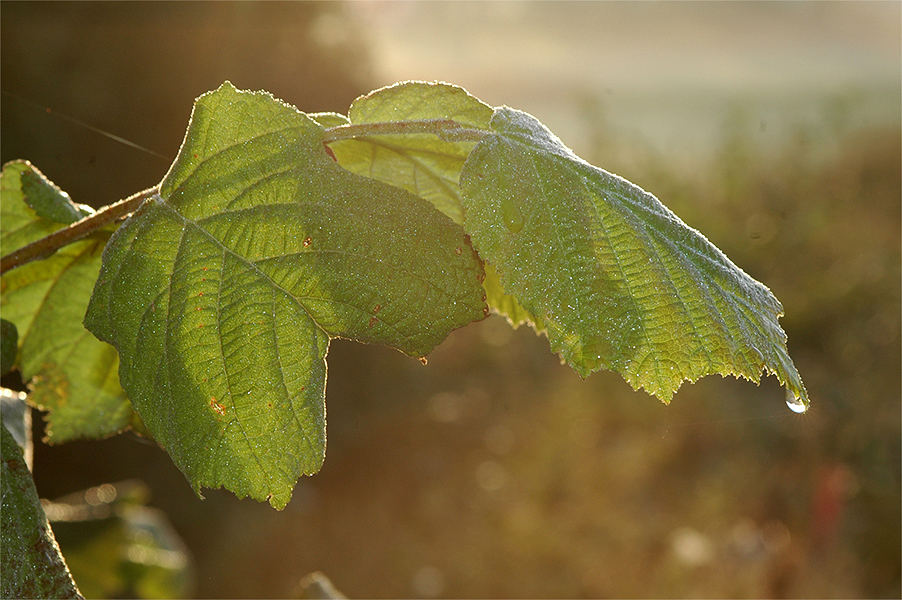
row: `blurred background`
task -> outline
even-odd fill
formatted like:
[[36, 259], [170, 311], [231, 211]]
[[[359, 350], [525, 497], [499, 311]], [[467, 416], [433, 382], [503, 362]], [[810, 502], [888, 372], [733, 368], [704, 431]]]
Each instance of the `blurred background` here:
[[[35, 447], [35, 478], [41, 497], [54, 498], [110, 482], [142, 479], [151, 506], [162, 510], [191, 555], [193, 574], [181, 593], [194, 597], [288, 597], [305, 574], [320, 569], [349, 597], [900, 597], [900, 148], [900, 3], [382, 3], [3, 3], [2, 12], [2, 161], [26, 157], [77, 201], [100, 207], [160, 181], [179, 148], [194, 97], [229, 79], [240, 88], [265, 89], [305, 111], [344, 111], [356, 95], [402, 79], [444, 80], [461, 85], [490, 104], [515, 106], [537, 116], [584, 158], [651, 191], [783, 301], [790, 351], [811, 392], [812, 409], [802, 416], [789, 412], [774, 378], [755, 384], [716, 377], [685, 386], [668, 407], [607, 372], [581, 380], [549, 353], [546, 340], [495, 317], [454, 332], [430, 357], [428, 368], [389, 349], [335, 341], [330, 356], [328, 454], [322, 473], [299, 482], [293, 500], [283, 512], [215, 490], [199, 501], [164, 452], [130, 433], [108, 440]], [[103, 136], [98, 128], [150, 150], [139, 150]]]

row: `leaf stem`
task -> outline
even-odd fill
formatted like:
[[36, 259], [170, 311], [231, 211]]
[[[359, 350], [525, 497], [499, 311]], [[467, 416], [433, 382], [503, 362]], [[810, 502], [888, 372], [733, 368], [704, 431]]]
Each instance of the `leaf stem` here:
[[154, 186], [134, 194], [123, 200], [103, 207], [92, 214], [78, 221], [43, 238], [39, 239], [0, 258], [0, 273], [5, 273], [10, 270], [35, 260], [47, 257], [63, 247], [86, 237], [98, 229], [133, 212], [149, 197], [158, 192], [158, 187]]
[[397, 121], [342, 125], [325, 129], [324, 143], [328, 143], [333, 141], [378, 135], [427, 133], [436, 135], [446, 141], [479, 141], [490, 132], [486, 130], [469, 127], [450, 119], [425, 119], [421, 120]]

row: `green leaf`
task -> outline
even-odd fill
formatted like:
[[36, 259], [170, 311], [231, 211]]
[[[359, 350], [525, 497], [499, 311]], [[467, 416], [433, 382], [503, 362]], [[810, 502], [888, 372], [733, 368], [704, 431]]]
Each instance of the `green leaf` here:
[[389, 345], [415, 357], [426, 354], [453, 329], [483, 317], [482, 267], [462, 229], [423, 201], [398, 188], [349, 173], [328, 157], [323, 145], [324, 128], [303, 114], [263, 93], [240, 92], [227, 83], [197, 100], [183, 146], [158, 192], [118, 229], [107, 247], [99, 279], [85, 321], [92, 333], [116, 346], [121, 360], [120, 379], [145, 423], [195, 488], [224, 486], [235, 493], [285, 507], [299, 475], [315, 473], [322, 464], [325, 446], [325, 357], [332, 337]]
[[[457, 223], [463, 223], [463, 217], [458, 182], [461, 169], [466, 158], [474, 146], [474, 142], [457, 142], [444, 140], [432, 134], [394, 134], [336, 141], [329, 143], [340, 165], [353, 172], [403, 188], [427, 200]], [[437, 119], [448, 119], [469, 127], [487, 129], [493, 109], [459, 87], [442, 83], [404, 82], [376, 90], [358, 98], [351, 105], [348, 116], [351, 124], [360, 124]]]
[[14, 367], [16, 359], [18, 344], [18, 331], [13, 323], [4, 319], [0, 319], [0, 373], [5, 374], [9, 372]]
[[732, 374], [759, 382], [762, 370], [775, 374], [791, 395], [807, 405], [805, 388], [785, 348], [786, 335], [777, 323], [783, 307], [765, 286], [748, 276], [697, 231], [687, 226], [655, 197], [636, 186], [579, 159], [534, 117], [514, 109], [498, 108], [490, 124], [495, 132], [479, 143], [464, 166], [461, 181], [466, 218], [465, 227], [482, 257], [496, 267], [502, 286], [545, 325], [552, 349], [583, 376], [604, 367], [621, 373], [634, 388], [643, 388], [667, 402], [685, 379], [693, 381], [707, 374]]
[[[23, 379], [30, 383], [29, 403], [48, 411], [47, 439], [55, 444], [73, 439], [104, 437], [121, 431], [134, 422], [135, 416], [117, 379], [118, 359], [114, 348], [95, 339], [83, 326], [82, 320], [100, 268], [102, 251], [111, 231], [110, 227], [61, 249], [46, 259], [29, 263], [3, 274], [0, 298], [4, 318], [14, 323], [19, 333], [19, 361]], [[2, 230], [5, 253], [51, 233], [90, 210], [74, 204], [30, 164], [22, 161], [5, 164], [0, 180], [0, 204], [3, 214]], [[41, 193], [24, 191], [33, 188], [44, 189]], [[52, 221], [49, 216], [62, 219], [66, 221]]]
[[0, 536], [0, 566], [2, 573], [0, 580], [0, 598], [82, 598], [70, 575], [41, 505], [30, 473], [24, 461], [22, 451], [6, 428], [2, 425], [0, 433], [2, 448], [2, 465], [0, 469], [0, 484], [2, 532]]
[[484, 266], [486, 275], [483, 285], [486, 292], [486, 302], [493, 311], [506, 317], [512, 326], [516, 328], [523, 324], [527, 324], [533, 327], [537, 333], [545, 332], [545, 327], [541, 320], [525, 309], [515, 297], [505, 292], [503, 288], [497, 272], [491, 263], [485, 262]]
[[[5, 255], [51, 233], [59, 228], [59, 221], [38, 216], [30, 204], [34, 204], [42, 208], [42, 212], [54, 214], [67, 213], [78, 209], [62, 193], [56, 194], [56, 188], [34, 167], [28, 161], [12, 161], [3, 165], [2, 174], [0, 178], [0, 194], [2, 198], [0, 205], [0, 248]], [[52, 207], [54, 201], [60, 204], [70, 204], [68, 208], [61, 206]], [[26, 193], [26, 188], [30, 191], [30, 195]]]

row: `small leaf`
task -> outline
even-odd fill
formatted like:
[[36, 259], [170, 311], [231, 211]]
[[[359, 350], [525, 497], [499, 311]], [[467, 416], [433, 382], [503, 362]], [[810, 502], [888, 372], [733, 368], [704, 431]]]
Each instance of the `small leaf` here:
[[[403, 188], [427, 200], [457, 223], [462, 223], [463, 219], [458, 182], [461, 169], [466, 158], [474, 146], [474, 142], [459, 142], [445, 141], [432, 134], [398, 134], [343, 140], [330, 143], [340, 165], [353, 172]], [[444, 83], [404, 82], [376, 90], [358, 98], [351, 105], [348, 116], [351, 124], [408, 121], [430, 119], [449, 119], [466, 126], [487, 130], [493, 109], [469, 94], [462, 88]]]
[[[82, 320], [100, 268], [102, 250], [113, 228], [106, 228], [83, 240], [64, 247], [48, 258], [23, 265], [3, 275], [0, 297], [4, 318], [10, 320], [18, 329], [19, 363], [23, 379], [30, 383], [29, 403], [48, 411], [46, 436], [50, 442], [57, 443], [74, 439], [104, 437], [121, 431], [133, 423], [135, 416], [117, 378], [118, 359], [114, 348], [95, 339], [83, 326]], [[33, 234], [42, 237], [64, 226], [64, 222], [50, 220], [46, 215], [73, 220], [86, 209], [74, 204], [29, 163], [19, 161], [5, 165], [0, 180], [0, 206], [3, 212], [2, 232], [4, 254], [30, 242]], [[28, 186], [44, 189], [39, 202], [24, 192]], [[40, 215], [27, 203], [29, 199], [42, 210]]]
[[322, 464], [325, 447], [325, 356], [332, 337], [390, 345], [414, 357], [426, 354], [452, 330], [483, 316], [482, 267], [461, 228], [424, 202], [398, 188], [349, 173], [323, 152], [324, 129], [304, 114], [264, 93], [240, 92], [227, 83], [197, 100], [182, 149], [156, 194], [116, 231], [104, 254], [103, 266], [85, 321], [92, 333], [116, 345], [122, 362], [120, 377], [143, 421], [199, 493], [201, 487], [223, 487], [284, 508], [299, 475], [315, 473]]
[[2, 574], [0, 581], [0, 597], [5, 599], [28, 598], [82, 598], [69, 573], [40, 502], [30, 473], [24, 461], [22, 451], [5, 426], [0, 426], [0, 442], [2, 446], [2, 465], [0, 469], [0, 485], [2, 532], [0, 547], [0, 567]]
[[0, 243], [3, 256], [49, 234], [59, 228], [59, 222], [38, 216], [28, 203], [28, 197], [23, 189], [23, 174], [26, 181], [31, 181], [31, 185], [35, 186], [35, 180], [27, 175], [36, 175], [39, 182], [45, 178], [28, 161], [12, 161], [3, 165], [0, 187]]
[[0, 319], [0, 373], [5, 374], [9, 372], [14, 367], [16, 359], [18, 343], [18, 333], [14, 324], [6, 319]]
[[183, 544], [162, 511], [145, 506], [150, 490], [140, 481], [126, 481], [115, 484], [107, 483], [85, 490], [68, 494], [51, 502], [45, 500], [42, 504], [73, 577], [77, 580], [81, 593], [90, 598], [186, 598], [191, 577], [191, 561]]
[[793, 395], [808, 401], [804, 386], [785, 348], [786, 335], [777, 323], [783, 308], [769, 290], [743, 272], [697, 231], [689, 227], [648, 192], [578, 158], [534, 117], [514, 109], [498, 108], [490, 124], [496, 133], [483, 138], [466, 162], [461, 179], [466, 218], [465, 227], [482, 257], [496, 267], [502, 286], [545, 325], [552, 349], [583, 376], [602, 368], [619, 371], [634, 388], [642, 387], [667, 402], [685, 379], [692, 381], [710, 373], [731, 374], [759, 381], [762, 370], [775, 374]]
[[25, 201], [35, 212], [40, 217], [60, 224], [70, 224], [80, 219], [85, 215], [79, 207], [72, 202], [68, 194], [55, 185], [33, 166], [21, 173], [21, 183]]

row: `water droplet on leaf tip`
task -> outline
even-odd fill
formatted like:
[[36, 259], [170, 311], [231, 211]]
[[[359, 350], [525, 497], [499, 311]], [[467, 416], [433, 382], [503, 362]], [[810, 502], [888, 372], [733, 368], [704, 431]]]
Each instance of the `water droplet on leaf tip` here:
[[312, 241], [311, 237], [307, 236], [303, 241], [303, 245], [305, 248], [310, 246], [312, 242]]
[[424, 366], [428, 364], [428, 361], [427, 357], [423, 356], [422, 356], [418, 358], [418, 359], [423, 366], [424, 364]]
[[794, 392], [787, 391], [786, 396], [786, 403], [788, 408], [795, 413], [800, 414], [807, 412], [808, 407], [801, 397]]

